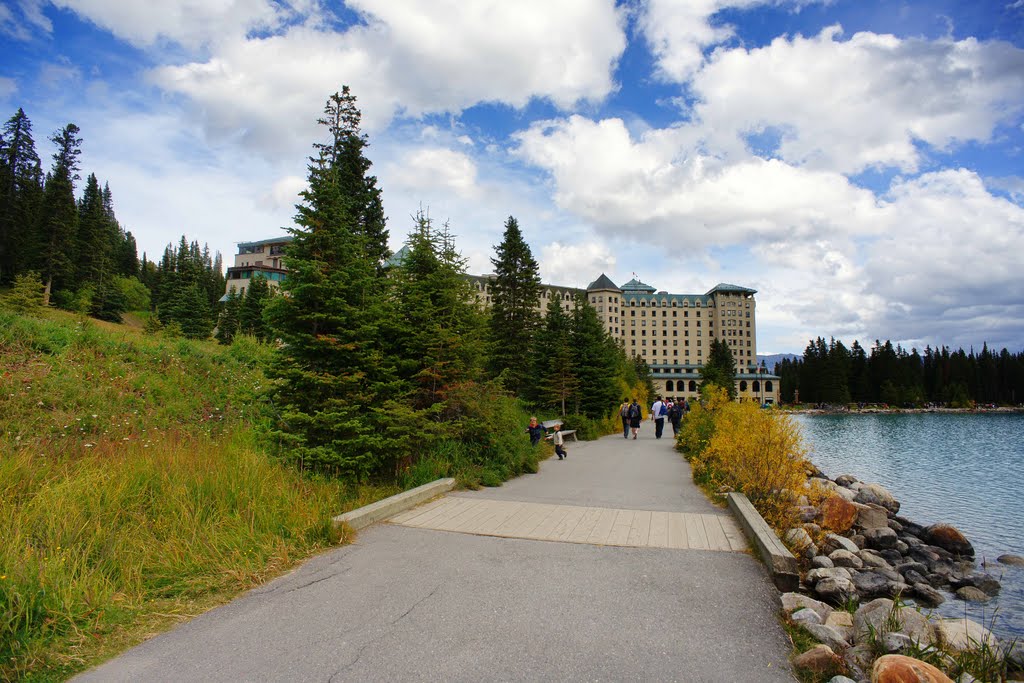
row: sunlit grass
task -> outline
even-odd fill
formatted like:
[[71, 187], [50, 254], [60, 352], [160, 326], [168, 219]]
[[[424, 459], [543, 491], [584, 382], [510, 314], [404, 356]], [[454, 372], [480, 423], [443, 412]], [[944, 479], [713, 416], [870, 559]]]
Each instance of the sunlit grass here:
[[60, 680], [97, 661], [215, 605], [286, 570], [305, 557], [342, 540], [330, 520], [334, 515], [395, 493], [397, 486], [348, 487], [340, 481], [302, 475], [271, 459], [259, 444], [260, 425], [268, 419], [268, 404], [261, 399], [269, 349], [243, 337], [232, 347], [146, 335], [138, 328], [105, 324], [49, 310], [31, 318], [0, 311], [0, 517], [4, 525], [0, 540], [0, 679]]

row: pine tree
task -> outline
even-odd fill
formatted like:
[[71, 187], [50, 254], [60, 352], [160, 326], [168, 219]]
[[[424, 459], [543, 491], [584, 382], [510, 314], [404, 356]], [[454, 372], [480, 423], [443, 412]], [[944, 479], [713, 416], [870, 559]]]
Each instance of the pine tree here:
[[24, 271], [28, 264], [36, 260], [33, 255], [31, 237], [39, 221], [43, 192], [43, 176], [40, 162], [32, 135], [31, 122], [20, 107], [17, 112], [6, 122], [0, 136], [0, 285], [12, 281], [16, 273]]
[[481, 317], [475, 305], [469, 283], [464, 277], [465, 261], [457, 252], [447, 223], [437, 230], [428, 216], [421, 211], [414, 217], [415, 226], [406, 243], [407, 253], [392, 277], [395, 281], [398, 319], [404, 326], [397, 338], [402, 340], [395, 354], [400, 360], [400, 375], [414, 386], [411, 402], [413, 409], [430, 410], [440, 418], [444, 418], [448, 407], [444, 405], [453, 388], [479, 379], [483, 349]]
[[567, 405], [579, 389], [580, 384], [577, 374], [572, 336], [572, 322], [562, 308], [560, 300], [550, 299], [542, 327], [536, 332], [533, 360], [533, 384], [531, 391], [539, 405], [557, 407], [562, 415], [567, 415]]
[[621, 351], [605, 330], [595, 310], [587, 300], [585, 294], [581, 294], [577, 299], [571, 322], [574, 363], [579, 384], [576, 400], [576, 411], [594, 419], [605, 418], [616, 404], [619, 392], [616, 380], [617, 357]]
[[735, 400], [737, 393], [735, 382], [735, 362], [731, 350], [725, 341], [713, 338], [710, 345], [708, 358], [700, 370], [702, 380], [701, 384], [702, 390], [705, 386], [716, 385], [726, 390], [730, 400]]
[[50, 296], [54, 289], [73, 285], [75, 272], [74, 249], [77, 226], [77, 209], [74, 197], [74, 181], [80, 178], [77, 174], [81, 140], [78, 136], [79, 128], [72, 122], [49, 138], [59, 147], [53, 157], [55, 166], [47, 175], [44, 192], [41, 225], [37, 240], [37, 256], [39, 268], [45, 283], [44, 304], [49, 305]]
[[88, 284], [98, 285], [105, 277], [111, 275], [111, 257], [114, 246], [108, 216], [104, 206], [103, 194], [95, 174], [89, 174], [82, 198], [78, 205], [79, 218], [76, 239], [76, 251], [77, 285]]
[[523, 393], [531, 373], [529, 353], [539, 321], [538, 309], [541, 292], [539, 267], [523, 237], [516, 219], [510, 216], [506, 222], [503, 242], [496, 247], [496, 257], [491, 259], [497, 277], [491, 282], [492, 300], [490, 323], [490, 344], [488, 369], [493, 377], [504, 373], [504, 387], [515, 394]]
[[250, 280], [248, 288], [245, 293], [244, 297], [240, 298], [238, 308], [238, 326], [242, 334], [251, 335], [262, 341], [267, 341], [270, 337], [270, 331], [264, 319], [264, 312], [271, 296], [270, 286], [263, 276], [256, 276]]
[[380, 223], [370, 230], [364, 222], [368, 218], [353, 198], [364, 197], [376, 181], [366, 176], [353, 177], [352, 168], [369, 168], [369, 161], [352, 159], [361, 156], [367, 142], [359, 130], [360, 112], [347, 88], [329, 98], [319, 123], [328, 130], [328, 142], [314, 144], [318, 154], [310, 159], [308, 182], [291, 233], [294, 238], [286, 250], [289, 272], [282, 285], [285, 296], [275, 298], [267, 313], [275, 333], [284, 342], [271, 371], [277, 381], [275, 400], [284, 424], [278, 436], [288, 449], [287, 455], [304, 467], [322, 469], [361, 477], [388, 464], [392, 451], [402, 448], [387, 437], [387, 399], [403, 391], [395, 380], [392, 359], [382, 352], [381, 325], [390, 316], [388, 287], [377, 258], [387, 252], [385, 231]]
[[220, 314], [215, 335], [219, 343], [226, 345], [230, 345], [240, 330], [240, 310], [244, 295], [240, 296], [233, 286], [228, 293]]

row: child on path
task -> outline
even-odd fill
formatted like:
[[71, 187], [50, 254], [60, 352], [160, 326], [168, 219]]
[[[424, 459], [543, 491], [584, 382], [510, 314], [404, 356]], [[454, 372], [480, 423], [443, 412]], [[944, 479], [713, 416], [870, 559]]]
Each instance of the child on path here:
[[544, 429], [538, 422], [537, 417], [531, 417], [528, 426], [525, 430], [529, 433], [531, 444], [532, 446], [536, 446], [539, 442], [543, 435]]
[[562, 431], [562, 425], [558, 424], [555, 429], [554, 438], [555, 451], [558, 456], [558, 459], [561, 460], [567, 457], [567, 452], [564, 447]]

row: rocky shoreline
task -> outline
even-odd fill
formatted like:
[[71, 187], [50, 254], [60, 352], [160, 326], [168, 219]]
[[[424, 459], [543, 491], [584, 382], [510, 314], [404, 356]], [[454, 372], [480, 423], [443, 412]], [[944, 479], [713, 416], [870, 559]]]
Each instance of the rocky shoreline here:
[[[825, 671], [819, 667], [840, 665], [862, 681], [901, 680], [875, 677], [873, 663], [880, 654], [900, 654], [924, 648], [941, 648], [947, 655], [985, 642], [994, 650], [1001, 646], [987, 628], [969, 619], [928, 619], [909, 603], [925, 608], [936, 607], [950, 597], [972, 602], [986, 602], [1000, 592], [1000, 581], [976, 564], [974, 548], [958, 529], [949, 524], [920, 525], [899, 514], [900, 504], [885, 487], [844, 475], [831, 479], [815, 468], [811, 468], [807, 494], [800, 496], [798, 512], [801, 525], [788, 530], [782, 538], [801, 563], [800, 593], [783, 594], [783, 605], [793, 622], [805, 627], [822, 645], [796, 658], [795, 666]], [[1018, 644], [1006, 653], [1012, 667], [1024, 669], [1021, 648]], [[1006, 564], [1023, 564], [1024, 558], [1006, 554], [997, 561]], [[896, 666], [891, 658], [885, 666]]]

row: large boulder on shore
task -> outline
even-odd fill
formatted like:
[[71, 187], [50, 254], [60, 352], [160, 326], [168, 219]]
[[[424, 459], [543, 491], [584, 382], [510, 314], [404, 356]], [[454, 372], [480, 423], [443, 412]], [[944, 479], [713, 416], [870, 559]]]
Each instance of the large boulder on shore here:
[[839, 673], [844, 669], [842, 660], [828, 645], [818, 645], [795, 657], [792, 661], [794, 668], [826, 675]]
[[817, 613], [823, 622], [834, 611], [831, 607], [821, 602], [802, 594], [794, 592], [788, 592], [781, 595], [781, 600], [784, 611], [791, 613], [801, 609], [810, 609]]
[[943, 603], [945, 599], [942, 595], [929, 584], [924, 582], [917, 582], [912, 585], [911, 597], [919, 604], [925, 607], [936, 607]]
[[855, 505], [842, 497], [837, 495], [832, 495], [819, 506], [821, 517], [821, 527], [839, 533], [845, 532], [853, 526], [858, 516], [858, 510]]
[[873, 528], [865, 529], [863, 533], [865, 540], [865, 544], [869, 549], [881, 550], [893, 548], [896, 546], [898, 539], [896, 532], [887, 527]]
[[890, 582], [888, 579], [880, 574], [870, 571], [865, 571], [855, 574], [851, 579], [862, 599], [869, 600], [876, 598], [885, 597], [890, 594], [888, 586]]
[[953, 683], [952, 679], [936, 667], [923, 661], [902, 655], [889, 654], [878, 658], [873, 665], [871, 675], [871, 683]]
[[827, 603], [839, 605], [852, 601], [859, 601], [859, 595], [856, 587], [851, 580], [839, 577], [833, 578], [823, 578], [815, 584], [814, 592], [818, 598]]
[[951, 582], [955, 590], [965, 587], [973, 587], [985, 593], [989, 596], [997, 596], [1001, 588], [1001, 584], [996, 578], [989, 574], [980, 572], [974, 572]]
[[864, 484], [857, 493], [853, 501], [864, 504], [876, 504], [895, 514], [900, 510], [900, 504], [886, 488], [876, 483]]
[[923, 645], [931, 645], [935, 640], [935, 633], [932, 625], [926, 617], [914, 609], [895, 606], [892, 600], [885, 598], [879, 598], [861, 606], [854, 615], [854, 638], [857, 643], [867, 643], [872, 633], [879, 637], [890, 632], [904, 633], [914, 641]]
[[974, 557], [974, 548], [966, 537], [954, 526], [947, 524], [934, 524], [924, 529], [921, 536], [922, 540], [929, 544], [945, 550], [953, 554]]
[[857, 516], [856, 525], [864, 529], [881, 528], [889, 527], [889, 520], [887, 511], [881, 505], [873, 504], [853, 503], [856, 507], [858, 512]]
[[784, 543], [793, 551], [794, 555], [804, 557], [808, 559], [812, 558], [816, 555], [818, 551], [809, 533], [804, 529], [799, 527], [789, 529], [784, 535], [783, 538]]
[[825, 554], [829, 554], [834, 551], [840, 549], [846, 550], [852, 553], [857, 553], [860, 549], [854, 542], [847, 538], [833, 533], [827, 533], [821, 549]]
[[978, 649], [984, 643], [994, 650], [999, 646], [998, 642], [988, 629], [968, 618], [943, 618], [935, 621], [934, 628], [940, 644], [947, 649], [959, 651]]

